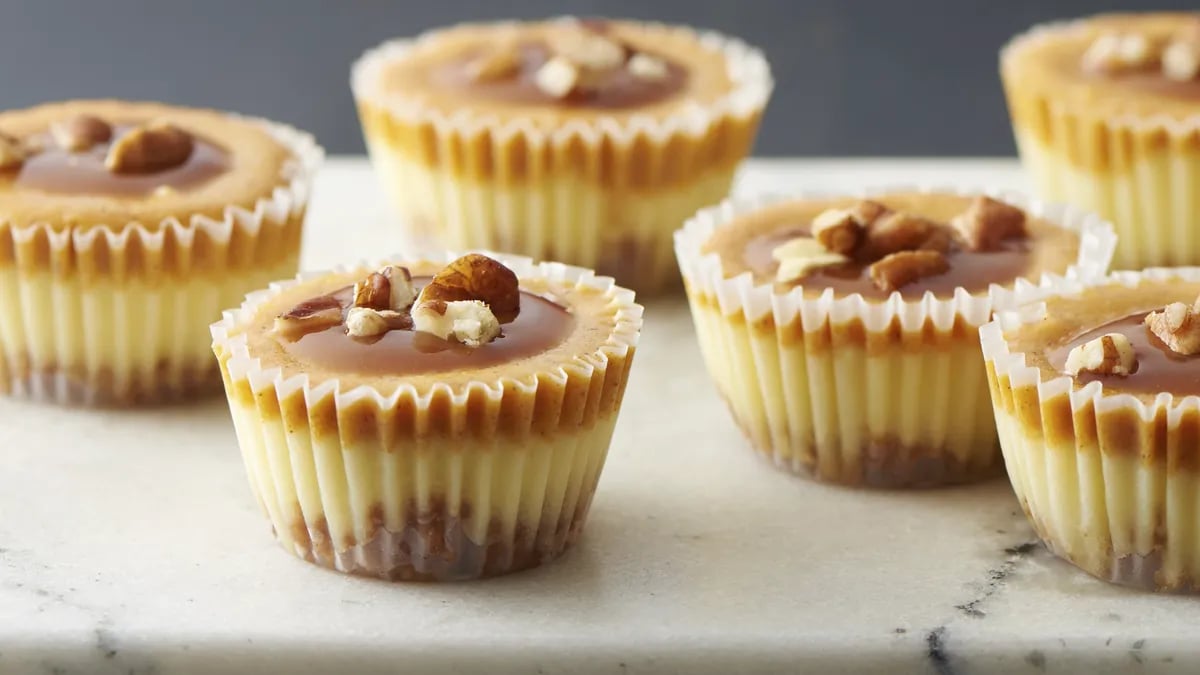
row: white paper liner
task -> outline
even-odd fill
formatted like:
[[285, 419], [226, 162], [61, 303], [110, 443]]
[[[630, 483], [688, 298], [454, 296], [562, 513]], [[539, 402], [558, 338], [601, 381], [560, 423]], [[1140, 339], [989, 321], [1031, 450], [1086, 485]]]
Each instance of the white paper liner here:
[[[1200, 158], [1185, 158], [1182, 150], [1192, 147], [1191, 140], [1200, 132], [1200, 105], [1196, 113], [1182, 118], [1163, 114], [1097, 113], [1089, 106], [1073, 105], [1069, 97], [1058, 97], [1054, 91], [1032, 92], [1024, 90], [1020, 80], [1010, 80], [1006, 65], [1001, 70], [1009, 90], [1010, 112], [1015, 99], [1038, 99], [1055, 133], [1048, 145], [1024, 123], [1014, 119], [1014, 130], [1022, 161], [1033, 176], [1036, 190], [1047, 199], [1067, 202], [1095, 211], [1113, 223], [1121, 243], [1112, 262], [1115, 268], [1134, 269], [1156, 266], [1200, 264], [1200, 233], [1196, 226], [1200, 210], [1191, 194], [1200, 177]], [[1040, 24], [1012, 38], [1000, 51], [1002, 67], [1022, 50], [1059, 39], [1062, 35], [1089, 28], [1089, 18]], [[1071, 157], [1082, 153], [1086, 156], [1097, 153], [1118, 155], [1120, 170], [1099, 172], [1074, 166]], [[1081, 151], [1081, 145], [1096, 144], [1097, 151]], [[1103, 138], [1098, 138], [1092, 124], [1103, 128]], [[1151, 142], [1139, 142], [1135, 139], [1155, 139]]]
[[[557, 557], [579, 537], [604, 462], [641, 326], [642, 308], [633, 302], [633, 293], [586, 269], [481, 251], [510, 267], [522, 280], [536, 279], [603, 291], [616, 324], [601, 347], [534, 374], [475, 380], [454, 387], [439, 381], [421, 389], [405, 380], [390, 394], [367, 385], [345, 388], [337, 378], [314, 383], [305, 372], [287, 373], [277, 367], [266, 368], [248, 349], [246, 334], [239, 330], [252, 320], [263, 302], [303, 281], [328, 273], [304, 274], [248, 296], [244, 304], [211, 326], [214, 348], [222, 360], [241, 447], [253, 489], [284, 547], [300, 557], [342, 571], [396, 580], [461, 580], [516, 571]], [[563, 420], [594, 415], [593, 422], [546, 430], [529, 426], [516, 444], [467, 433], [445, 446], [424, 427], [434, 398], [448, 397], [451, 409], [463, 411], [465, 432], [476, 420], [466, 408], [469, 397], [481, 395], [495, 407], [506, 397], [532, 401], [541, 386], [565, 386], [571, 379], [587, 396], [557, 403]], [[308, 424], [309, 417], [286, 424], [260, 416], [259, 410], [242, 410], [232, 391], [246, 383], [257, 401], [283, 402], [299, 394], [310, 418], [318, 408], [341, 412], [365, 402], [381, 416], [414, 417], [404, 435], [384, 433], [366, 445], [346, 446], [340, 433], [333, 443]], [[279, 464], [310, 467], [317, 476], [346, 476], [335, 490], [321, 483], [314, 493], [298, 475], [309, 469], [280, 470]], [[389, 264], [449, 263], [461, 254], [445, 252], [390, 256]], [[404, 513], [400, 523], [378, 521], [376, 501], [385, 513]], [[379, 268], [382, 264], [342, 266], [336, 273]], [[401, 400], [414, 404], [401, 413]], [[492, 495], [492, 490], [506, 491], [507, 497]], [[438, 462], [447, 453], [456, 459]]]
[[[1192, 500], [1200, 491], [1196, 476], [1186, 470], [1172, 470], [1167, 461], [1146, 463], [1135, 452], [1130, 465], [1108, 457], [1102, 438], [1096, 448], [1077, 438], [1077, 457], [1053, 459], [1056, 455], [1072, 454], [1069, 449], [1048, 446], [1043, 438], [1032, 439], [1020, 429], [1024, 421], [1013, 418], [998, 400], [993, 402], [1001, 429], [1001, 442], [1013, 487], [1034, 528], [1052, 551], [1092, 574], [1108, 581], [1153, 590], [1200, 593], [1200, 522]], [[1088, 424], [1084, 437], [1096, 437], [1095, 420], [1120, 409], [1134, 412], [1136, 419], [1166, 434], [1179, 427], [1184, 415], [1200, 415], [1200, 395], [1177, 397], [1166, 391], [1148, 401], [1128, 393], [1105, 393], [1102, 381], [1094, 381], [1077, 388], [1069, 375], [1046, 378], [1038, 367], [1028, 365], [1026, 353], [1011, 351], [1003, 334], [1045, 318], [1047, 297], [1077, 295], [1087, 288], [1112, 284], [1133, 287], [1144, 281], [1200, 282], [1200, 268], [1187, 268], [1153, 268], [1138, 272], [1120, 272], [1084, 283], [1065, 279], [1045, 288], [1026, 289], [1016, 295], [1017, 307], [1001, 312], [979, 330], [984, 358], [994, 369], [993, 396], [1010, 396], [1016, 390], [1035, 386], [1042, 409], [1051, 400], [1067, 397], [1075, 425]], [[1115, 494], [1136, 495], [1139, 503], [1116, 505]], [[1117, 448], [1127, 454], [1131, 448]]]
[[[0, 334], [7, 337], [0, 346], [0, 374], [6, 375], [8, 393], [60, 404], [109, 405], [164, 403], [219, 389], [219, 381], [205, 341], [195, 339], [231, 296], [237, 297], [268, 281], [261, 276], [294, 273], [299, 254], [298, 241], [290, 262], [279, 268], [220, 274], [197, 289], [194, 281], [176, 282], [161, 276], [152, 279], [153, 291], [132, 287], [119, 278], [100, 291], [87, 282], [60, 283], [58, 270], [51, 268], [49, 285], [16, 272], [0, 286], [0, 294], [9, 305]], [[238, 255], [230, 245], [236, 233], [243, 235], [251, 251], [266, 242], [281, 243], [269, 236], [303, 220], [311, 192], [313, 179], [325, 153], [310, 134], [266, 119], [229, 115], [260, 126], [292, 154], [280, 171], [285, 183], [257, 201], [252, 211], [230, 204], [220, 220], [194, 213], [185, 222], [173, 217], [151, 227], [136, 221], [118, 225], [88, 223], [88, 228], [55, 230], [49, 223], [33, 223], [10, 228], [17, 270], [33, 263], [23, 258], [34, 240], [48, 240], [51, 261], [64, 256], [82, 257], [97, 247], [103, 247], [113, 268], [120, 269], [131, 241], [136, 241], [142, 257], [163, 257], [169, 244], [175, 261], [191, 260], [196, 235], [202, 231], [227, 260]], [[131, 363], [109, 363], [108, 355], [85, 349], [83, 363], [68, 353], [63, 339], [54, 339], [54, 353], [39, 352], [47, 337], [79, 335], [82, 326], [96, 327], [101, 323], [108, 325], [117, 348]], [[163, 353], [147, 337], [173, 347]], [[64, 363], [77, 372], [53, 368]], [[38, 364], [52, 364], [52, 368], [38, 371]], [[178, 306], [199, 299], [199, 306]], [[169, 331], [165, 339], [157, 331]], [[215, 314], [202, 314], [206, 307]]]
[[[698, 164], [682, 167], [686, 177], [666, 182], [674, 165], [670, 160], [684, 142], [707, 149], [710, 137], [733, 121], [746, 128], [750, 141], [773, 88], [769, 67], [761, 52], [734, 38], [711, 32], [696, 32], [689, 28], [646, 23], [649, 29], [693, 34], [705, 48], [723, 53], [733, 86], [728, 94], [709, 104], [685, 104], [665, 115], [602, 116], [570, 120], [556, 128], [543, 127], [516, 112], [465, 106], [451, 113], [443, 112], [406, 93], [380, 87], [380, 70], [414, 50], [435, 42], [453, 28], [428, 32], [416, 38], [390, 41], [365, 53], [352, 67], [354, 97], [383, 109], [402, 124], [434, 129], [439, 149], [459, 147], [467, 154], [485, 138], [488, 142], [488, 154], [461, 162], [466, 165], [486, 163], [493, 180], [466, 179], [443, 167], [432, 167], [401, 157], [376, 136], [382, 134], [364, 120], [368, 146], [385, 188], [412, 234], [433, 237], [451, 248], [492, 248], [594, 268], [641, 293], [656, 292], [678, 281], [671, 259], [671, 233], [697, 209], [727, 196], [738, 161], [721, 161], [719, 167]], [[603, 148], [625, 148], [621, 155], [637, 153], [637, 171], [645, 184], [605, 185], [598, 173]], [[504, 180], [510, 165], [538, 166], [539, 179], [528, 183]], [[592, 158], [583, 170], [573, 159], [581, 147]]]
[[[948, 333], [957, 321], [974, 328], [987, 322], [994, 311], [1011, 307], [1019, 295], [1033, 288], [1053, 286], [1062, 279], [1091, 279], [1104, 275], [1116, 242], [1111, 226], [1093, 214], [1003, 191], [919, 186], [888, 186], [852, 195], [816, 192], [730, 200], [700, 212], [675, 234], [675, 246], [710, 372], [714, 374], [738, 356], [730, 351], [737, 337], [705, 338], [697, 297], [716, 297], [722, 331], [735, 331], [768, 318], [775, 327], [789, 325], [799, 317], [802, 332], [807, 335], [859, 320], [870, 334], [880, 334], [897, 322], [906, 334], [931, 325], [938, 333]], [[829, 288], [818, 297], [805, 297], [802, 285], [780, 294], [771, 283], [757, 285], [749, 272], [727, 279], [718, 253], [703, 253], [703, 247], [716, 231], [738, 217], [780, 202], [846, 196], [869, 197], [891, 193], [949, 193], [965, 195], [986, 194], [1023, 208], [1031, 217], [1043, 219], [1081, 234], [1077, 261], [1061, 276], [1048, 273], [1036, 282], [1018, 279], [1011, 289], [993, 284], [985, 294], [973, 295], [960, 288], [949, 298], [936, 298], [931, 292], [916, 300], [905, 300], [898, 291], [883, 301], [871, 301], [856, 293], [840, 298]], [[765, 372], [764, 367], [785, 369], [784, 356], [805, 348], [798, 344], [791, 346], [760, 347], [753, 363], [739, 363], [733, 376], [740, 379], [740, 388], [766, 402], [787, 401], [783, 414], [768, 415], [769, 436], [775, 440], [769, 453], [778, 465], [827, 480], [893, 487], [938, 484], [937, 472], [926, 481], [914, 476], [889, 478], [888, 457], [894, 450], [873, 444], [867, 449], [838, 447], [862, 431], [845, 427], [860, 411], [848, 411], [845, 406], [866, 407], [873, 390], [866, 373], [870, 358], [861, 352], [830, 346], [837, 365], [831, 369], [810, 359], [806, 372], [827, 373], [821, 382], [790, 383], [778, 373]], [[987, 416], [985, 383], [982, 378], [982, 360], [976, 359], [980, 377], [970, 392], [963, 389], [970, 373], [962, 371], [957, 354], [952, 366], [936, 361], [940, 349], [932, 346], [921, 353], [931, 361], [905, 370], [905, 391], [922, 393], [922, 400], [944, 400], [948, 405], [980, 398], [978, 415]], [[974, 455], [941, 453], [946, 465], [976, 465], [982, 474], [999, 457], [994, 451], [994, 426], [989, 423], [980, 425]], [[798, 440], [792, 427], [804, 428], [820, 417], [842, 419], [841, 429], [816, 429], [816, 439]], [[947, 415], [930, 434], [942, 439], [973, 432], [953, 429], [956, 415]], [[934, 412], [920, 407], [912, 412], [918, 419], [896, 425], [915, 430], [933, 424]], [[796, 447], [807, 443], [817, 446], [817, 454], [841, 455], [830, 460], [818, 456], [815, 468], [799, 458], [811, 449]], [[735, 416], [744, 427], [747, 423], [741, 401], [729, 400]], [[952, 470], [968, 480], [969, 466]], [[837, 399], [830, 400], [828, 387], [837, 387]], [[765, 358], [767, 349], [779, 355], [778, 360]], [[797, 416], [811, 416], [810, 422], [796, 423]], [[867, 409], [867, 418], [876, 420], [880, 416]], [[752, 435], [761, 453], [764, 443]], [[847, 374], [855, 374], [855, 382], [846, 381]], [[726, 317], [737, 317], [736, 328]], [[739, 397], [724, 391], [730, 399]]]

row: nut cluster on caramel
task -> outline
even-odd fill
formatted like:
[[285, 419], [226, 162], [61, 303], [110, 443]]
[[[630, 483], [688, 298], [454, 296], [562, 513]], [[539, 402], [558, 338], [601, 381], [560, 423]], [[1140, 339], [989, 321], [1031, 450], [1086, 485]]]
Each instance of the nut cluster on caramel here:
[[1085, 70], [1110, 74], [1151, 71], [1158, 68], [1166, 78], [1177, 81], [1190, 81], [1200, 77], [1200, 20], [1185, 23], [1169, 37], [1165, 39], [1138, 32], [1107, 32], [1096, 38], [1084, 53], [1082, 63]]
[[[78, 114], [55, 122], [49, 126], [48, 135], [53, 144], [69, 153], [91, 152], [96, 146], [108, 144], [104, 164], [107, 170], [116, 174], [142, 174], [159, 172], [180, 166], [188, 160], [195, 148], [192, 135], [172, 124], [159, 120], [153, 120], [135, 127], [115, 139], [114, 125], [94, 115]], [[27, 159], [46, 149], [36, 138], [20, 139], [0, 132], [0, 171], [20, 168]]]
[[275, 331], [291, 339], [342, 324], [347, 334], [356, 338], [373, 338], [392, 330], [413, 330], [473, 347], [489, 343], [501, 335], [501, 324], [514, 320], [521, 309], [519, 282], [514, 272], [496, 260], [479, 254], [469, 254], [455, 260], [438, 272], [418, 294], [413, 284], [410, 271], [405, 267], [387, 266], [369, 274], [353, 286], [348, 304], [344, 304], [333, 294], [307, 300], [276, 318]]
[[[1068, 373], [1074, 375], [1086, 373], [1124, 377], [1137, 372], [1138, 364], [1136, 350], [1126, 335], [1110, 333], [1077, 346], [1070, 351], [1065, 365]], [[1148, 313], [1144, 320], [1144, 327], [1174, 353], [1184, 356], [1200, 355], [1200, 297], [1192, 304], [1177, 302], [1166, 305], [1163, 309]]]
[[873, 283], [883, 291], [890, 292], [923, 278], [940, 274], [949, 269], [948, 255], [955, 246], [972, 251], [994, 251], [1007, 239], [1026, 236], [1026, 214], [1019, 208], [985, 196], [978, 196], [966, 210], [946, 225], [917, 215], [893, 210], [878, 202], [865, 199], [848, 208], [829, 209], [818, 214], [811, 224], [810, 236], [793, 239], [775, 248], [771, 254], [778, 263], [776, 282], [792, 283], [819, 268], [865, 260], [869, 261], [868, 274]]
[[[554, 28], [546, 37], [545, 44], [550, 56], [533, 75], [533, 80], [540, 91], [553, 98], [565, 98], [573, 94], [597, 90], [615, 73], [623, 68], [637, 80], [658, 81], [666, 78], [670, 71], [667, 62], [655, 55], [637, 51], [630, 46], [590, 27], [587, 23], [572, 22]], [[522, 63], [520, 43], [514, 37], [500, 41], [467, 65], [472, 80], [483, 82], [504, 80], [516, 77], [520, 74]]]

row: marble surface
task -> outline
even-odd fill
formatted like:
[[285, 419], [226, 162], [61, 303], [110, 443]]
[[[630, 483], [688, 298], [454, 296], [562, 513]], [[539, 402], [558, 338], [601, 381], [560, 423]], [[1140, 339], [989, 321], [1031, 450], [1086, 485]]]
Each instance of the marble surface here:
[[[227, 673], [232, 672], [595, 673], [922, 672], [926, 673], [1075, 672], [1103, 673], [1195, 671], [1200, 665], [1195, 636], [1200, 607], [1192, 598], [1148, 596], [1101, 584], [1057, 561], [1036, 544], [1004, 480], [967, 488], [911, 493], [862, 492], [815, 485], [782, 473], [750, 454], [707, 381], [682, 300], [650, 302], [645, 334], [608, 463], [580, 546], [556, 564], [512, 577], [458, 585], [394, 585], [340, 576], [297, 561], [278, 548], [249, 494], [224, 401], [146, 411], [70, 411], [0, 400], [0, 673]], [[333, 160], [318, 188], [305, 261], [310, 269], [398, 246], [364, 161]], [[773, 190], [902, 181], [1021, 186], [1014, 161], [836, 161], [752, 162], [738, 189]]]

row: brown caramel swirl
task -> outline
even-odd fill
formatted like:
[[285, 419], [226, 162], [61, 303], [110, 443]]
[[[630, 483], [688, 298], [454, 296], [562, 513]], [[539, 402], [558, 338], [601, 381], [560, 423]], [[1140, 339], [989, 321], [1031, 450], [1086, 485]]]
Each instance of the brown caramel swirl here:
[[33, 139], [40, 150], [27, 157], [13, 179], [14, 186], [56, 193], [91, 194], [126, 197], [147, 197], [162, 189], [182, 191], [200, 186], [230, 169], [231, 163], [227, 151], [213, 143], [194, 136], [192, 151], [181, 164], [160, 170], [135, 173], [118, 173], [106, 166], [106, 157], [112, 144], [136, 128], [132, 125], [116, 125], [111, 140], [96, 143], [87, 149], [74, 152], [61, 146], [49, 132]]
[[[349, 336], [341, 323], [317, 325], [316, 330], [279, 333], [278, 338], [286, 351], [299, 361], [332, 371], [368, 375], [388, 375], [399, 376], [491, 367], [543, 353], [566, 340], [574, 329], [576, 320], [569, 310], [548, 298], [522, 291], [520, 295], [520, 312], [506, 321], [501, 319], [503, 334], [494, 341], [478, 347], [470, 347], [411, 329], [411, 325], [400, 325], [378, 336], [367, 338]], [[346, 287], [328, 295], [308, 300], [298, 306], [302, 314], [311, 315], [337, 306], [345, 313], [352, 302], [353, 287]], [[413, 278], [418, 289], [428, 284], [431, 277]]]
[[1071, 340], [1047, 352], [1046, 358], [1053, 368], [1065, 373], [1065, 364], [1071, 350], [1109, 333], [1118, 333], [1127, 337], [1134, 349], [1137, 360], [1137, 370], [1131, 374], [1121, 376], [1082, 372], [1075, 378], [1082, 385], [1098, 380], [1106, 387], [1134, 393], [1153, 394], [1167, 392], [1177, 396], [1200, 395], [1200, 356], [1186, 356], [1175, 352], [1149, 330], [1143, 322], [1150, 311], [1142, 311], [1107, 323], [1077, 335]]

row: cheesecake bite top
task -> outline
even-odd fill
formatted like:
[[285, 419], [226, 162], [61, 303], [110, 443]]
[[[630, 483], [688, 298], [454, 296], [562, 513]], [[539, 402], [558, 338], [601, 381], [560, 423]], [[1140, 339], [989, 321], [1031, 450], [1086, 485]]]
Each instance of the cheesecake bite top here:
[[1071, 375], [1078, 388], [1097, 381], [1102, 383], [1105, 395], [1131, 394], [1148, 403], [1163, 393], [1180, 397], [1200, 394], [1200, 281], [1145, 279], [1134, 285], [1108, 284], [1087, 289], [1078, 295], [1047, 299], [1045, 317], [1005, 333], [1010, 351], [1025, 353], [1028, 365], [1040, 369], [1043, 379]]
[[991, 284], [1010, 286], [1018, 277], [1036, 281], [1045, 272], [1062, 274], [1077, 259], [1080, 243], [1079, 234], [1041, 219], [1029, 217], [1022, 209], [986, 196], [969, 197], [945, 193], [893, 193], [865, 199], [841, 198], [797, 200], [773, 205], [740, 217], [717, 232], [706, 243], [704, 253], [718, 253], [726, 278], [751, 273], [756, 284], [773, 284], [780, 293], [802, 285], [805, 296], [817, 296], [829, 287], [839, 296], [859, 294], [868, 299], [882, 300], [897, 292], [904, 298], [920, 298], [926, 293], [951, 298], [959, 287], [971, 293], [986, 292]]
[[728, 96], [735, 87], [723, 52], [707, 45], [691, 30], [628, 21], [563, 19], [522, 23], [467, 24], [429, 34], [364, 78], [370, 80], [363, 85], [388, 98], [412, 102], [448, 114], [466, 108], [478, 113], [526, 118], [538, 125], [555, 126], [576, 118], [659, 116], [671, 114], [690, 104], [708, 105]]
[[440, 383], [453, 386], [502, 378], [520, 379], [549, 371], [599, 350], [608, 341], [617, 319], [609, 297], [599, 289], [538, 278], [522, 280], [500, 262], [482, 255], [470, 254], [445, 265], [423, 262], [404, 265], [388, 265], [376, 270], [333, 273], [300, 283], [264, 302], [246, 327], [248, 352], [269, 367], [280, 367], [286, 376], [303, 372], [315, 383], [334, 378], [346, 389], [365, 384], [387, 394], [403, 383], [420, 389]]
[[18, 228], [38, 224], [56, 230], [73, 229], [82, 230], [103, 225], [119, 230], [134, 221], [153, 231], [169, 219], [203, 215], [219, 220], [227, 206], [236, 205], [252, 211], [259, 200], [270, 196], [275, 188], [287, 185], [297, 168], [291, 152], [258, 123], [216, 111], [183, 108], [153, 103], [80, 100], [0, 113], [0, 220]]
[[1086, 20], [1039, 29], [1017, 40], [1005, 50], [1001, 65], [1012, 82], [1018, 82], [1023, 90], [1053, 93], [1056, 100], [1071, 108], [1099, 116], [1127, 114], [1142, 116], [1159, 114], [1180, 118], [1190, 117], [1200, 111], [1200, 13], [1103, 14]]

